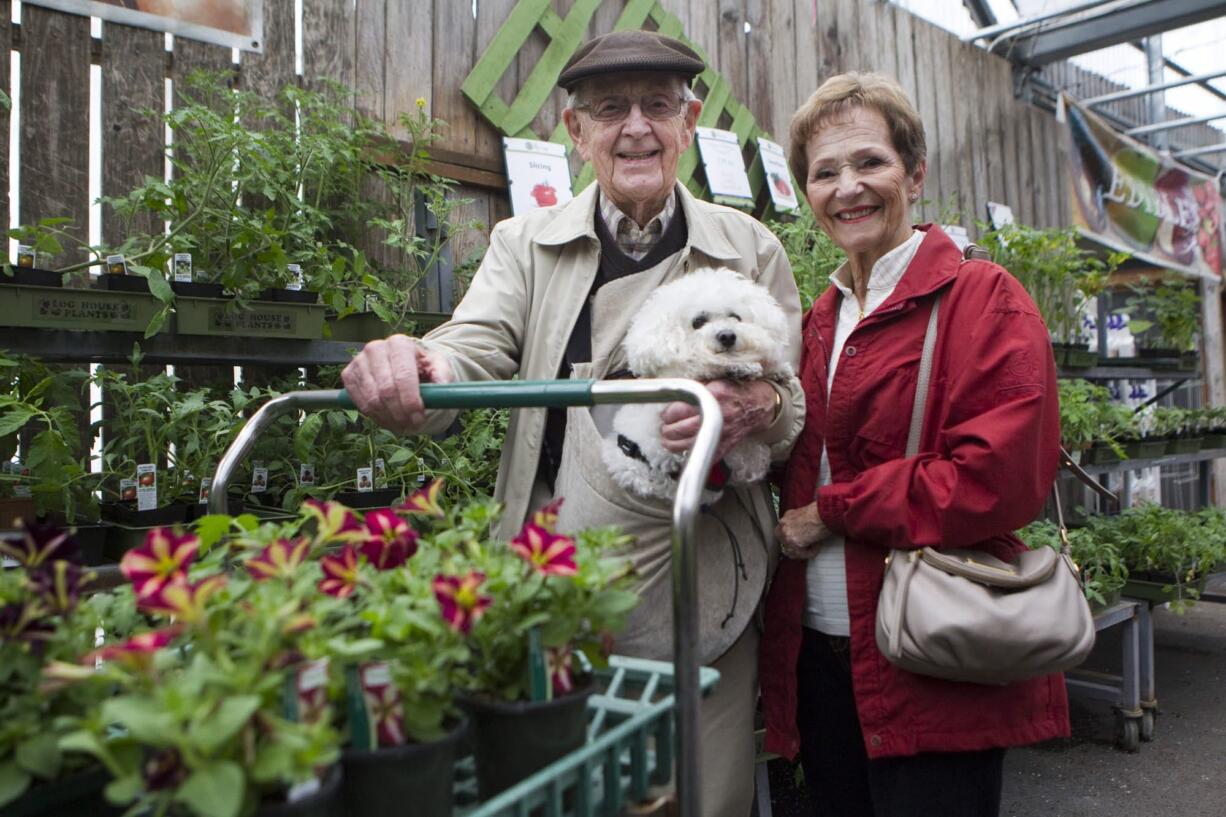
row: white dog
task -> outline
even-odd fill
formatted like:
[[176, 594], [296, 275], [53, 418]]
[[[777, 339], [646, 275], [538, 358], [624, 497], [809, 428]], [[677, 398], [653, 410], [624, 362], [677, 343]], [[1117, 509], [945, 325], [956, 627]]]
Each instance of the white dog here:
[[[782, 381], [793, 375], [787, 349], [787, 324], [784, 312], [769, 292], [763, 287], [727, 268], [696, 271], [657, 289], [648, 299], [630, 325], [623, 343], [629, 367], [636, 377], [653, 378], [676, 377], [707, 381], [719, 379], [742, 380], [764, 378]], [[663, 403], [622, 406], [614, 416], [612, 433], [603, 440], [602, 455], [613, 479], [624, 488], [641, 496], [672, 499], [686, 454], [673, 454], [662, 446], [661, 432]], [[730, 484], [745, 484], [762, 479], [769, 466], [768, 446], [747, 438], [724, 455]], [[720, 494], [707, 492], [708, 502]]]

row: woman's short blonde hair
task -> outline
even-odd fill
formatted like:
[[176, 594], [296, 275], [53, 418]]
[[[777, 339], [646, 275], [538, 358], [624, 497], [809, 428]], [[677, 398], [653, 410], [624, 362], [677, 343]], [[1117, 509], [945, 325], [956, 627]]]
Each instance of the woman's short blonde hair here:
[[926, 158], [926, 144], [923, 124], [914, 106], [901, 87], [894, 79], [880, 74], [860, 72], [850, 72], [830, 77], [819, 87], [793, 116], [790, 126], [789, 166], [802, 189], [807, 183], [809, 163], [807, 154], [808, 142], [816, 131], [833, 118], [856, 108], [864, 108], [879, 112], [887, 122], [894, 148], [902, 158], [907, 173], [913, 173]]

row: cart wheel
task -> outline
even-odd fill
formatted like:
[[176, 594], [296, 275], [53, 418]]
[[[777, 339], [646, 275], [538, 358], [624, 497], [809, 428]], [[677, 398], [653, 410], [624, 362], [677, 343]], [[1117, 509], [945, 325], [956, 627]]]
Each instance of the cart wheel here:
[[1136, 753], [1140, 747], [1140, 718], [1133, 718], [1121, 717], [1119, 724], [1119, 729], [1117, 741], [1120, 748], [1130, 753]]
[[1141, 718], [1139, 736], [1142, 741], [1149, 742], [1153, 740], [1153, 734], [1155, 715], [1154, 709], [1144, 709]]

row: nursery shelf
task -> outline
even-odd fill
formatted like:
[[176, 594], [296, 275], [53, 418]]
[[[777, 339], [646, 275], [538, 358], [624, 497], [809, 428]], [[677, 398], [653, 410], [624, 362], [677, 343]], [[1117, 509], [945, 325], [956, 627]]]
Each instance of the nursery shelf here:
[[139, 344], [147, 362], [209, 365], [218, 364], [254, 364], [291, 366], [345, 364], [361, 346], [360, 342], [212, 336], [180, 336], [161, 333], [147, 340], [140, 332], [44, 330], [2, 327], [0, 331], [0, 348], [13, 353], [37, 356], [46, 362], [75, 362], [124, 363], [131, 355], [134, 344]]
[[1101, 464], [1086, 464], [1081, 467], [1088, 473], [1093, 475], [1138, 470], [1144, 468], [1170, 466], [1208, 461], [1220, 458], [1226, 458], [1226, 449], [1203, 449], [1194, 453], [1167, 455], [1154, 458], [1136, 458]]
[[[588, 741], [582, 748], [559, 759], [531, 777], [483, 803], [474, 803], [476, 786], [466, 763], [459, 768], [456, 790], [457, 814], [461, 817], [508, 817], [540, 813], [562, 817], [616, 817], [630, 804], [647, 799], [649, 786], [667, 783], [672, 774], [675, 734], [673, 664], [611, 655], [608, 668], [597, 672], [603, 690], [588, 700]], [[699, 686], [706, 694], [719, 679], [719, 671], [704, 667], [700, 669]]]
[[1199, 372], [1192, 370], [1183, 370], [1172, 368], [1153, 368], [1130, 366], [1100, 365], [1084, 369], [1063, 368], [1059, 369], [1059, 378], [1080, 378], [1090, 380], [1116, 380], [1120, 379], [1141, 380], [1149, 379], [1186, 381], [1199, 379]]

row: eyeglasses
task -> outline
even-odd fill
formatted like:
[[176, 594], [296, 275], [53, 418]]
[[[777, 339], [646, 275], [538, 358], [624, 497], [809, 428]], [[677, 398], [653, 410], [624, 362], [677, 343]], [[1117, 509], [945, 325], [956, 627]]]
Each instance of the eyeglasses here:
[[[611, 96], [602, 98], [593, 102], [576, 105], [575, 110], [585, 110], [596, 122], [616, 122], [625, 119], [629, 114], [634, 102], [625, 96]], [[668, 120], [679, 115], [685, 102], [681, 97], [660, 93], [641, 96], [637, 103], [642, 114], [647, 118], [658, 121]]]

